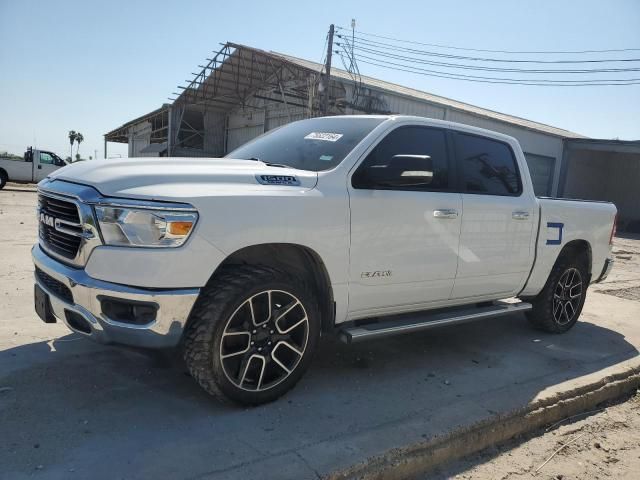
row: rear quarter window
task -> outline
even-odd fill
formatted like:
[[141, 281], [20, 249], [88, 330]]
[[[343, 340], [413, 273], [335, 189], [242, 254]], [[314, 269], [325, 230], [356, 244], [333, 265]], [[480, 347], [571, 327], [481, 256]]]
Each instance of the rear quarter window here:
[[468, 193], [492, 195], [515, 196], [520, 195], [522, 191], [522, 184], [516, 160], [511, 147], [503, 142], [485, 137], [457, 132], [455, 136], [455, 149], [458, 163], [462, 193]]

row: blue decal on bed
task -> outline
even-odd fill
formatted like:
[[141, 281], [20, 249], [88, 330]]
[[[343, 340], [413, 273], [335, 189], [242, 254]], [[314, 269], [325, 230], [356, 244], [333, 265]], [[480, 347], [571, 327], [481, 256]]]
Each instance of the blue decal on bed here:
[[556, 239], [547, 239], [546, 244], [547, 245], [560, 245], [562, 242], [562, 235], [564, 224], [560, 223], [548, 222], [547, 224], [547, 228], [553, 228], [558, 229], [558, 238]]

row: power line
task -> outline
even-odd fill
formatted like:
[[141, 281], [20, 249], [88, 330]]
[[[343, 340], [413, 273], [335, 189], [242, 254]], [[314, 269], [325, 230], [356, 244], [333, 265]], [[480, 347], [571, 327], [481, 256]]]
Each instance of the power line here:
[[[393, 59], [409, 61], [416, 63], [460, 69], [500, 72], [515, 72], [541, 74], [581, 74], [602, 73], [625, 72], [631, 72], [640, 71], [640, 67], [630, 68], [612, 68], [590, 69], [532, 69], [512, 68], [494, 67], [479, 65], [473, 65], [443, 62], [418, 58], [415, 57], [391, 53], [373, 48], [363, 47], [356, 43], [354, 50]], [[336, 43], [338, 46], [342, 43]]]
[[[516, 54], [580, 54], [603, 53], [623, 52], [634, 51], [640, 51], [640, 48], [603, 49], [595, 50], [560, 51], [524, 51], [502, 50], [483, 49], [475, 48], [461, 47], [443, 44], [427, 43], [402, 39], [359, 31], [354, 31], [360, 35], [361, 35], [404, 43], [432, 47], [464, 51], [486, 52], [491, 53]], [[347, 28], [338, 26], [336, 28], [340, 30], [348, 30]]]
[[[537, 86], [596, 86], [631, 85], [640, 84], [640, 78], [584, 78], [584, 75], [610, 73], [623, 74], [640, 71], [640, 65], [636, 63], [623, 67], [586, 68], [586, 65], [580, 68], [521, 68], [491, 65], [494, 62], [513, 64], [594, 64], [624, 62], [640, 62], [640, 58], [610, 59], [597, 58], [585, 59], [544, 60], [492, 58], [444, 53], [401, 46], [364, 38], [349, 31], [350, 35], [336, 34], [343, 41], [335, 43], [342, 48], [343, 52], [336, 51], [344, 62], [344, 54], [351, 64], [356, 63], [353, 53], [358, 52], [358, 59], [367, 64], [417, 74], [442, 78], [487, 83], [526, 85]], [[558, 79], [554, 78], [516, 78], [500, 76], [500, 74], [515, 73], [529, 75], [570, 75], [581, 74], [581, 78]], [[475, 72], [496, 72], [498, 76], [484, 76]], [[403, 41], [398, 39], [370, 34], [363, 34], [377, 37], [386, 38], [393, 41]], [[471, 71], [468, 75], [449, 70], [462, 70]], [[449, 62], [441, 59], [465, 60], [468, 62]], [[441, 69], [423, 68], [425, 66], [435, 66]], [[423, 44], [406, 40], [406, 43]]]
[[[611, 59], [563, 60], [542, 60], [520, 59], [504, 59], [488, 57], [479, 57], [462, 55], [458, 55], [399, 46], [383, 42], [380, 42], [356, 36], [355, 40], [361, 45], [369, 46], [371, 48], [380, 48], [403, 52], [407, 52], [418, 55], [460, 60], [464, 60], [486, 62], [509, 63], [551, 64], [567, 64], [598, 63], [639, 62], [640, 58]], [[338, 38], [344, 38], [344, 35], [338, 34]]]
[[[360, 56], [368, 60], [358, 60], [359, 62], [374, 66], [400, 71], [434, 77], [466, 81], [478, 83], [503, 84], [537, 86], [552, 86], [563, 87], [586, 86], [612, 86], [633, 85], [640, 84], [640, 79], [610, 80], [555, 80], [537, 79], [533, 80], [527, 79], [504, 79], [492, 77], [486, 77], [458, 74], [420, 68], [407, 65], [390, 62], [382, 63], [378, 63], [375, 58]], [[338, 50], [335, 54], [342, 55]]]

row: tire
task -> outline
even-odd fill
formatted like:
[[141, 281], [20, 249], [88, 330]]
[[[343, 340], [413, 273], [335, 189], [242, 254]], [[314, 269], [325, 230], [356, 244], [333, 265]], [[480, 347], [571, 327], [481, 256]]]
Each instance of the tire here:
[[0, 170], [0, 190], [3, 189], [6, 184], [8, 180], [8, 177], [5, 171], [4, 170]]
[[586, 261], [582, 256], [565, 254], [557, 260], [542, 291], [531, 302], [534, 308], [526, 314], [529, 321], [536, 328], [546, 332], [559, 334], [566, 332], [574, 326], [579, 317], [585, 302], [589, 280], [589, 276]]
[[320, 336], [320, 320], [316, 298], [303, 281], [285, 272], [262, 266], [238, 266], [226, 269], [215, 277], [203, 290], [194, 308], [184, 338], [184, 359], [189, 372], [205, 391], [222, 401], [228, 399], [244, 405], [257, 405], [273, 401], [291, 389], [300, 379], [310, 364]]

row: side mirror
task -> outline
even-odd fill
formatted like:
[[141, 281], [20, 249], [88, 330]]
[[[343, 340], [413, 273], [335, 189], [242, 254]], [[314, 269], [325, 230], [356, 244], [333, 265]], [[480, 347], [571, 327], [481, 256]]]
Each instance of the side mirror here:
[[427, 155], [399, 154], [393, 156], [387, 165], [372, 165], [367, 170], [367, 176], [372, 184], [382, 186], [423, 186], [431, 184], [433, 177], [433, 163], [431, 157]]

